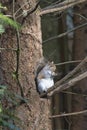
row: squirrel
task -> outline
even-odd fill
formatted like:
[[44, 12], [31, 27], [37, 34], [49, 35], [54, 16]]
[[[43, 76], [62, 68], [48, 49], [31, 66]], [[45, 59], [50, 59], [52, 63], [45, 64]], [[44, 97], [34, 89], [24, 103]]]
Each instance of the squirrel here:
[[36, 70], [35, 77], [36, 88], [38, 93], [41, 94], [45, 92], [47, 92], [48, 89], [54, 86], [54, 77], [58, 74], [55, 73], [56, 67], [54, 63], [52, 62], [47, 61], [44, 57], [43, 59], [40, 60]]

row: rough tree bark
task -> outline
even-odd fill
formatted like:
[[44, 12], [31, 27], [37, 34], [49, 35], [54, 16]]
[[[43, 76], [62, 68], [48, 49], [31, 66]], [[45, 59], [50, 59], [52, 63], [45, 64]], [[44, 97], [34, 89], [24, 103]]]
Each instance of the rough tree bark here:
[[[42, 49], [42, 42], [40, 21], [40, 17], [37, 15], [38, 13], [36, 10], [35, 12], [28, 16], [25, 20], [22, 26], [22, 30], [20, 32], [20, 37], [19, 35], [20, 41], [20, 48], [19, 67], [19, 80], [23, 89], [24, 93], [24, 97], [28, 99], [29, 100], [28, 105], [30, 107], [27, 107], [25, 103], [18, 106], [15, 111], [17, 111], [15, 113], [21, 120], [21, 127], [20, 125], [21, 130], [51, 130], [51, 127], [49, 119], [49, 107], [48, 102], [46, 99], [41, 100], [38, 94], [37, 95], [34, 79], [34, 69], [35, 71], [37, 61], [43, 56]], [[11, 90], [17, 93], [18, 94], [20, 94], [19, 85], [18, 87], [17, 81], [13, 78], [12, 74], [16, 69], [17, 60], [16, 53], [15, 51], [10, 50], [6, 49], [8, 50], [1, 51], [0, 54], [0, 74], [2, 78], [0, 78], [0, 83], [5, 85], [8, 86], [9, 90]], [[17, 47], [17, 43], [16, 34], [14, 30], [10, 28], [7, 28], [5, 33], [1, 36], [0, 41], [0, 47], [7, 48], [15, 48]], [[8, 7], [8, 11], [7, 14], [12, 14], [12, 3], [9, 3], [9, 0], [0, 1], [6, 6]], [[36, 0], [29, 0], [29, 4], [23, 7], [21, 11], [32, 8], [36, 3]], [[28, 1], [26, 0], [22, 0], [24, 1], [17, 0], [15, 3], [16, 9], [15, 7], [15, 11], [20, 7]], [[18, 20], [21, 22], [22, 17]]]

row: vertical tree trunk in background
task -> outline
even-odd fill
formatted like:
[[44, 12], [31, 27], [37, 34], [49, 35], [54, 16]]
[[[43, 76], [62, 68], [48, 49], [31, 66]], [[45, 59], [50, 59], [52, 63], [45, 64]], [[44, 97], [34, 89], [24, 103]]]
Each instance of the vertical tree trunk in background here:
[[[87, 54], [87, 27], [82, 27], [84, 28], [79, 29], [76, 31], [75, 32], [74, 47], [74, 60], [82, 60]], [[72, 128], [70, 129], [75, 130], [87, 130], [87, 114], [83, 114], [85, 115], [81, 115], [75, 116], [73, 117]], [[86, 97], [76, 95], [72, 97], [73, 101], [72, 102], [72, 111], [76, 112], [82, 110], [87, 109], [87, 101]], [[82, 94], [87, 94], [87, 79], [85, 79], [81, 81], [76, 85], [75, 86], [73, 89], [74, 92]], [[80, 6], [75, 7], [74, 12], [74, 13], [78, 14], [77, 13], [82, 15], [86, 17], [87, 17], [87, 2], [84, 4], [83, 4]], [[87, 21], [85, 21], [78, 16], [75, 15], [74, 20], [74, 22], [75, 26], [83, 23], [85, 22]]]
[[[21, 130], [51, 130], [51, 126], [49, 120], [49, 109], [47, 100], [41, 100], [36, 91], [36, 89], [34, 79], [34, 71], [36, 66], [36, 62], [42, 57], [42, 44], [41, 46], [42, 41], [41, 34], [40, 21], [40, 17], [34, 11], [34, 13], [28, 16], [23, 25], [22, 29], [20, 33], [20, 51], [19, 70], [19, 79], [21, 84], [23, 88], [25, 98], [27, 98], [29, 99], [29, 103], [28, 104], [30, 109], [25, 105], [27, 104], [23, 104], [18, 107], [16, 107], [16, 115], [18, 115], [21, 119]], [[16, 81], [12, 76], [12, 73], [15, 71], [16, 67], [17, 60], [16, 57], [16, 52], [14, 51], [10, 51], [6, 50], [0, 52], [0, 74], [2, 78], [0, 79], [0, 83], [5, 85], [8, 86], [9, 89], [12, 90], [18, 94], [19, 93], [20, 95], [19, 87]], [[15, 31], [14, 32], [11, 28], [7, 28], [5, 34], [1, 36], [1, 40], [0, 47], [9, 48], [16, 48], [17, 43]], [[12, 2], [10, 5], [8, 0], [6, 0], [7, 4], [3, 0], [2, 3], [6, 6], [8, 5], [8, 13], [9, 15], [12, 11]], [[27, 6], [29, 6], [32, 8], [36, 2], [36, 0], [29, 0], [30, 5], [27, 4], [26, 8], [31, 9]], [[15, 4], [16, 5], [17, 4], [21, 6], [26, 2], [26, 0], [22, 1], [18, 0]], [[16, 8], [15, 11], [17, 10]]]
[[[56, 108], [54, 109], [53, 110], [53, 115], [56, 115], [63, 111], [64, 106], [63, 102], [64, 104], [64, 96], [61, 92], [60, 94], [55, 94], [53, 97], [54, 102], [52, 102], [53, 106], [53, 108]], [[59, 55], [59, 60], [58, 58], [56, 61], [59, 62], [64, 62], [65, 60], [65, 56], [66, 58], [65, 53], [65, 49], [64, 38], [60, 38], [62, 39], [57, 39], [57, 43], [56, 48], [60, 49], [59, 50], [59, 54], [58, 53], [57, 51], [56, 54], [57, 55]], [[62, 118], [57, 118], [53, 119], [53, 128], [56, 129], [62, 130], [64, 127], [64, 119]], [[62, 34], [60, 33], [64, 32], [64, 25], [63, 21], [64, 17], [62, 17], [62, 18], [58, 20], [58, 34]], [[57, 68], [60, 70], [57, 70], [63, 73], [65, 70], [65, 66], [63, 66], [59, 68], [59, 67]]]

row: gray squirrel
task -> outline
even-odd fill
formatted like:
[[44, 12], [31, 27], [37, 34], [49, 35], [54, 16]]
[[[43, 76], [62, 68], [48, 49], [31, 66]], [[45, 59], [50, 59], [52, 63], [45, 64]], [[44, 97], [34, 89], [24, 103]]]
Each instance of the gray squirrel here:
[[37, 66], [35, 73], [35, 80], [37, 92], [39, 92], [39, 94], [44, 93], [42, 92], [47, 92], [48, 89], [54, 86], [54, 77], [56, 76], [55, 69], [56, 71], [56, 67], [54, 63], [52, 62], [47, 61], [44, 57], [43, 59], [40, 60]]

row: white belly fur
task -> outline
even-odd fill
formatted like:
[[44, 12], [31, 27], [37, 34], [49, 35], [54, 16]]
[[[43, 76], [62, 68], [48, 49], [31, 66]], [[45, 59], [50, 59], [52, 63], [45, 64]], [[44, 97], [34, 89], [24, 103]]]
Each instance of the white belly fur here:
[[54, 85], [54, 83], [53, 79], [49, 78], [45, 78], [47, 79], [40, 79], [38, 83], [38, 88], [40, 93], [44, 92], [45, 90], [45, 92]]

